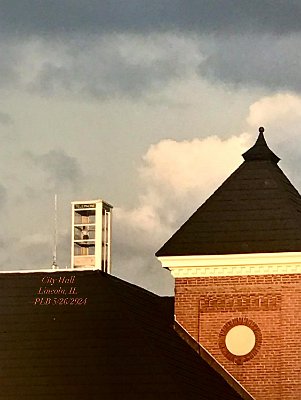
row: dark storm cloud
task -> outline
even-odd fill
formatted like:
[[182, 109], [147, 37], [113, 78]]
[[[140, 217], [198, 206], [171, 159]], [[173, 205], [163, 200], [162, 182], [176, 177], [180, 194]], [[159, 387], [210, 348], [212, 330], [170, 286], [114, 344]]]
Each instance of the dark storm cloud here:
[[[185, 76], [187, 65], [183, 59], [184, 55], [189, 61], [189, 54], [179, 46], [167, 43], [161, 38], [160, 43], [154, 42], [149, 43], [145, 40], [133, 39], [123, 44], [123, 39], [118, 37], [99, 40], [96, 44], [81, 40], [80, 42], [70, 41], [68, 46], [58, 47], [55, 59], [41, 64], [39, 69], [27, 88], [48, 95], [52, 95], [61, 92], [92, 96], [98, 98], [104, 98], [116, 95], [123, 95], [135, 97], [145, 93], [145, 91], [155, 89], [178, 77]], [[151, 56], [142, 57], [141, 53], [148, 45], [153, 52]]]
[[[20, 54], [16, 51], [15, 42], [13, 45], [13, 41], [7, 40], [0, 40], [0, 88], [10, 88], [10, 85], [19, 81], [19, 75], [17, 69], [17, 67], [20, 61]], [[1, 18], [1, 4], [0, 6], [0, 20]]]
[[2, 33], [31, 35], [87, 33], [118, 32], [141, 32], [160, 31], [178, 29], [183, 31], [210, 32], [260, 32], [283, 33], [300, 31], [301, 12], [301, 3], [297, 0], [209, 0], [128, 0], [124, 1], [120, 0], [101, 1], [97, 0], [1, 0], [0, 24]]
[[46, 183], [50, 184], [50, 189], [66, 188], [66, 185], [70, 185], [75, 188], [81, 176], [81, 170], [78, 162], [75, 158], [68, 155], [65, 151], [61, 150], [51, 150], [44, 154], [40, 155], [36, 155], [30, 152], [26, 152], [26, 157], [36, 166], [42, 170], [46, 175], [48, 180]]
[[12, 118], [8, 113], [2, 112], [0, 110], [0, 124], [3, 125], [11, 125], [13, 123], [13, 119]]
[[0, 186], [0, 210], [2, 209], [6, 202], [7, 198], [7, 190], [1, 183]]
[[274, 90], [289, 90], [299, 92], [301, 91], [301, 62], [300, 58], [301, 44], [299, 35], [292, 35], [289, 37], [276, 38], [269, 35], [259, 38], [245, 35], [245, 36], [225, 38], [213, 43], [207, 43], [208, 57], [199, 67], [199, 73], [209, 79], [216, 80], [236, 85], [265, 87]]
[[242, 34], [219, 37], [209, 35], [197, 37], [186, 36], [180, 37], [176, 35], [132, 36], [112, 35], [90, 43], [87, 39], [75, 40], [68, 40], [62, 45], [46, 40], [44, 48], [52, 50], [53, 59], [46, 54], [44, 62], [43, 58], [26, 88], [47, 96], [62, 94], [93, 97], [102, 99], [120, 95], [134, 98], [138, 98], [154, 91], [159, 90], [175, 80], [182, 80], [191, 74], [197, 73], [202, 78], [213, 81], [218, 81], [232, 85], [247, 87], [255, 86], [267, 88], [271, 90], [289, 90], [300, 93], [301, 89], [301, 60], [299, 56], [301, 49], [301, 34], [295, 34], [279, 36]]
[[[91, 97], [105, 99], [113, 96], [144, 97], [152, 91], [160, 90], [177, 79], [181, 80], [197, 71], [202, 78], [248, 87], [253, 86], [301, 92], [301, 63], [299, 59], [301, 24], [301, 1], [217, 0], [138, 0], [117, 1], [81, 0], [5, 0], [0, 3], [0, 88], [17, 87], [48, 96], [66, 95]], [[152, 56], [153, 49], [147, 39], [163, 32], [174, 37], [169, 47], [158, 42], [154, 58], [135, 58], [146, 48]], [[125, 45], [132, 48], [128, 54], [122, 46], [122, 39]], [[186, 52], [194, 41], [194, 54]], [[186, 40], [186, 45], [178, 45], [177, 40]], [[140, 46], [134, 47], [137, 37], [141, 41]], [[164, 51], [158, 51], [161, 45]]]

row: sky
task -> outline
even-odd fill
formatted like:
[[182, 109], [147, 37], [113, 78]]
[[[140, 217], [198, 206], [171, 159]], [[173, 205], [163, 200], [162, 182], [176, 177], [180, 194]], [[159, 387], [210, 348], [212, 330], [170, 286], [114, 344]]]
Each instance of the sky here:
[[58, 194], [58, 265], [63, 268], [70, 264], [71, 201], [101, 198], [113, 205], [112, 274], [160, 294], [173, 294], [173, 282], [169, 272], [163, 269], [154, 254], [165, 242], [243, 161], [241, 154], [255, 143], [259, 126], [264, 126], [266, 139], [270, 147], [282, 160], [279, 165], [297, 189], [301, 189], [300, 162], [301, 150], [301, 3], [297, 0], [184, 0], [43, 0], [0, 0], [0, 217], [3, 225], [0, 234], [0, 270], [43, 269], [51, 267], [54, 241], [54, 194]]

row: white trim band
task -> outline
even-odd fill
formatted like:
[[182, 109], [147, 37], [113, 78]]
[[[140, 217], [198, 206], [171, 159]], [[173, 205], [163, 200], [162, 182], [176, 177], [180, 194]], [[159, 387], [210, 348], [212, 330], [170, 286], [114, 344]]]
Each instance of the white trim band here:
[[159, 261], [161, 262], [163, 267], [169, 269], [174, 278], [191, 277], [229, 276], [261, 275], [280, 274], [301, 274], [301, 252], [288, 252], [286, 253], [268, 253], [246, 254], [216, 255], [194, 256], [159, 257]]

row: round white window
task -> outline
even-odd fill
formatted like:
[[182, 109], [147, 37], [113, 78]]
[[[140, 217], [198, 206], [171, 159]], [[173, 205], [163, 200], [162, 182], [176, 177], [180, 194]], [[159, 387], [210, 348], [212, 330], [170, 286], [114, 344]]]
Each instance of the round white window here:
[[226, 335], [225, 342], [227, 348], [229, 352], [236, 356], [243, 356], [251, 352], [255, 345], [256, 339], [255, 334], [252, 329], [245, 325], [236, 325], [228, 331]]

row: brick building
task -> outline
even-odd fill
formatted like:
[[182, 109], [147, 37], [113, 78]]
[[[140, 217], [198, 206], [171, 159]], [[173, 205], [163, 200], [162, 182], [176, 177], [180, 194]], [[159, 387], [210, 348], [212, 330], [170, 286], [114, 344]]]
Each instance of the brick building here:
[[170, 270], [175, 279], [175, 318], [197, 342], [201, 344], [258, 400], [298, 400], [301, 395], [301, 341], [301, 197], [278, 166], [279, 159], [268, 147], [263, 134], [264, 129], [260, 128], [258, 138], [254, 146], [243, 154], [244, 162], [179, 229], [156, 254], [164, 267]]

